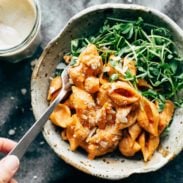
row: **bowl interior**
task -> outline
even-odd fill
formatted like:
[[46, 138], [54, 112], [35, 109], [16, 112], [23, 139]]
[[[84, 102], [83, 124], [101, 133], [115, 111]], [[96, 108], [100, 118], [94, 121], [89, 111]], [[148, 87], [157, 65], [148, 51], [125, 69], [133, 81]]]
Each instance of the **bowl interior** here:
[[[103, 25], [104, 20], [108, 17], [136, 20], [138, 17], [142, 17], [146, 22], [154, 25], [167, 27], [172, 32], [174, 41], [175, 41], [179, 51], [182, 55], [183, 35], [182, 30], [171, 20], [165, 15], [155, 10], [140, 6], [135, 5], [113, 4], [106, 4], [92, 7], [84, 10], [72, 18], [61, 32], [46, 48], [40, 58], [38, 63], [35, 68], [32, 77], [31, 87], [32, 91], [32, 105], [34, 114], [37, 120], [48, 106], [47, 100], [46, 100], [49, 83], [49, 79], [53, 74], [57, 64], [61, 61], [64, 54], [70, 50], [70, 43], [72, 39], [91, 35], [98, 31], [99, 27]], [[172, 124], [170, 128], [170, 135], [163, 139], [162, 138], [160, 152], [157, 151], [149, 162], [144, 163], [142, 159], [128, 159], [116, 153], [110, 154], [103, 157], [92, 160], [87, 159], [87, 155], [84, 153], [79, 151], [73, 152], [70, 151], [68, 143], [62, 140], [59, 133], [49, 120], [46, 123], [43, 130], [43, 134], [48, 143], [58, 155], [68, 163], [85, 172], [99, 177], [111, 179], [120, 179], [128, 176], [133, 173], [139, 173], [153, 171], [157, 170], [164, 165], [182, 150], [183, 144], [183, 124], [182, 120], [183, 113], [183, 109], [178, 109], [175, 113]]]

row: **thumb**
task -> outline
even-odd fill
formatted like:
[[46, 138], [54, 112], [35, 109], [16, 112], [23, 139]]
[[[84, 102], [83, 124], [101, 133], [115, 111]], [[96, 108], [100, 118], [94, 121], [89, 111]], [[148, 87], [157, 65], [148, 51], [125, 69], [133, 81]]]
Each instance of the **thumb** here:
[[6, 183], [10, 182], [10, 181], [18, 169], [19, 167], [19, 160], [16, 156], [12, 155], [8, 155], [10, 156], [7, 156], [0, 161], [0, 183]]

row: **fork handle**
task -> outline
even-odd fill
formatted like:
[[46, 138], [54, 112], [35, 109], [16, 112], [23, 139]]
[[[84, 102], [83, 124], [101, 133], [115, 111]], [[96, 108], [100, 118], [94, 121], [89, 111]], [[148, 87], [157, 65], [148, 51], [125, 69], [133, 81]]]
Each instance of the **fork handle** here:
[[32, 126], [19, 141], [15, 148], [11, 150], [8, 154], [9, 155], [15, 155], [20, 159], [21, 159], [27, 150], [29, 146], [39, 133], [42, 129], [45, 123], [48, 119], [53, 110], [56, 106], [65, 96], [68, 92], [66, 91], [68, 90], [62, 89], [59, 94], [59, 95], [50, 105], [43, 114]]

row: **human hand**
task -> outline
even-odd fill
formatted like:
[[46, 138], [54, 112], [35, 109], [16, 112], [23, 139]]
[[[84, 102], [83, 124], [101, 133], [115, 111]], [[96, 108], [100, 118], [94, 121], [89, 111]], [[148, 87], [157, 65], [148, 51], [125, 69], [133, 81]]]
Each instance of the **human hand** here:
[[[0, 160], [0, 183], [16, 183], [16, 181], [13, 177], [18, 169], [19, 167], [19, 160], [16, 156], [12, 155], [9, 155]], [[5, 153], [7, 153], [13, 149], [16, 145], [17, 144], [13, 141], [5, 138], [0, 138], [0, 152]]]

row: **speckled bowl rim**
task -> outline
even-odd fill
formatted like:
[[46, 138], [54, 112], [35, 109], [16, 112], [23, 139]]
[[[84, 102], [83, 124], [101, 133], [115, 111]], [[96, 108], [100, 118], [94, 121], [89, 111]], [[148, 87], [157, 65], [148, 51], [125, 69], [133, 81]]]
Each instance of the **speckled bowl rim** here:
[[[57, 40], [62, 34], [67, 27], [69, 25], [74, 21], [86, 14], [90, 12], [95, 12], [93, 11], [111, 8], [118, 9], [127, 9], [138, 10], [146, 12], [150, 12], [161, 19], [161, 20], [166, 22], [167, 23], [172, 27], [174, 27], [180, 35], [183, 35], [183, 32], [181, 28], [172, 20], [166, 15], [155, 9], [146, 7], [140, 5], [132, 4], [122, 4], [108, 3], [106, 4], [96, 5], [85, 9], [80, 12], [71, 18], [65, 26], [58, 35], [58, 36], [53, 39], [47, 46], [40, 57], [39, 60], [34, 69], [32, 77], [32, 82], [39, 71], [40, 68], [43, 61], [47, 54], [47, 52], [54, 44]], [[48, 143], [51, 147], [56, 153], [59, 156], [67, 163], [86, 173], [102, 178], [104, 178], [114, 180], [122, 179], [127, 177], [135, 173], [145, 173], [158, 170], [159, 169], [165, 165], [168, 161], [172, 160], [175, 156], [177, 154], [181, 152], [183, 148], [183, 143], [179, 143], [181, 144], [179, 148], [177, 148], [176, 154], [168, 156], [167, 157], [163, 159], [163, 161], [157, 164], [156, 164], [150, 168], [146, 168], [138, 169], [137, 170], [124, 175], [124, 174], [118, 175], [120, 174], [113, 174], [101, 175], [101, 171], [95, 172], [89, 171], [83, 164], [79, 164], [67, 158], [67, 155], [59, 154], [55, 148], [52, 143], [43, 130], [43, 135]], [[38, 115], [34, 106], [34, 102], [32, 102], [33, 110], [33, 112], [36, 118], [38, 118]], [[32, 96], [32, 100], [34, 100], [33, 95]], [[31, 84], [31, 90], [32, 88], [32, 83]]]

